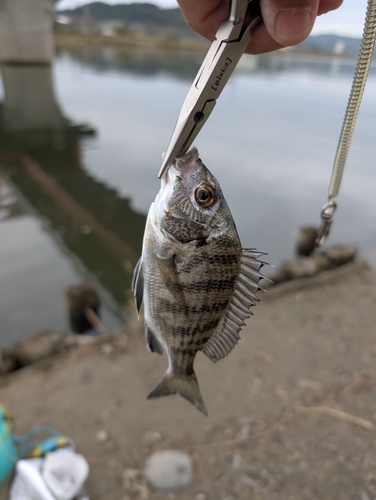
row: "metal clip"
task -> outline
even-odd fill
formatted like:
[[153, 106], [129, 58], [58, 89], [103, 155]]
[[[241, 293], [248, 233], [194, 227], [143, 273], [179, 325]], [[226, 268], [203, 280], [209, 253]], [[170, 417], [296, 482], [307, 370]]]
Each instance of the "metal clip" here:
[[329, 234], [331, 226], [333, 220], [333, 216], [337, 207], [337, 205], [334, 199], [330, 199], [324, 206], [321, 211], [321, 223], [319, 228], [317, 237], [316, 242], [316, 248], [320, 248], [327, 238]]

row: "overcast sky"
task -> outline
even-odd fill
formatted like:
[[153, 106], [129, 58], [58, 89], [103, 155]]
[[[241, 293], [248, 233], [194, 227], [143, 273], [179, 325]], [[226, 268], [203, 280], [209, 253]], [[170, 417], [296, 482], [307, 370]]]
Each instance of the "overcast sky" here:
[[[338, 10], [322, 16], [318, 18], [312, 33], [315, 34], [329, 33], [338, 34], [354, 37], [361, 37], [363, 28], [367, 3], [367, 0], [344, 0], [343, 4]], [[71, 8], [83, 5], [90, 2], [86, 0], [60, 0], [57, 5], [58, 9]], [[169, 8], [178, 6], [175, 0], [149, 0], [150, 3], [154, 3], [160, 6]], [[117, 0], [106, 0], [105, 3], [113, 4], [126, 3], [132, 3], [131, 1]], [[132, 0], [135, 2], [145, 2], [145, 0]]]

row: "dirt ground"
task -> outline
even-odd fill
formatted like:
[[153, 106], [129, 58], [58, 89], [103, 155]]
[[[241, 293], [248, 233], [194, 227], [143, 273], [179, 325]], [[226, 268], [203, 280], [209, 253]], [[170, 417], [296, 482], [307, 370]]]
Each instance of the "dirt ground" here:
[[[109, 345], [78, 349], [40, 368], [19, 373], [0, 384], [0, 398], [14, 415], [17, 425], [16, 434], [20, 434], [39, 424], [51, 425], [74, 440], [78, 449], [89, 461], [91, 471], [87, 484], [91, 500], [167, 499], [226, 500], [244, 499], [271, 500], [375, 500], [376, 495], [376, 276], [370, 269], [358, 265], [351, 273], [342, 272], [308, 282], [306, 287], [289, 286], [267, 296], [243, 330], [241, 342], [227, 358], [214, 365], [199, 352], [195, 368], [210, 416], [206, 417], [178, 395], [147, 402], [146, 395], [163, 374], [167, 365], [166, 358], [147, 351], [140, 327]], [[194, 458], [195, 476], [191, 488], [170, 493], [157, 492], [147, 487], [141, 475], [129, 470], [142, 470], [145, 459], [156, 449], [184, 449]]]

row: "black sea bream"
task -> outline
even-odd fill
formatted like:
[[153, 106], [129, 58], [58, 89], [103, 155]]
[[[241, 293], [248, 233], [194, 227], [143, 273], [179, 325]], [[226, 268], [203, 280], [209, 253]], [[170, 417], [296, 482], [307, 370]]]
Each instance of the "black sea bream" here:
[[198, 151], [194, 147], [183, 157], [176, 160], [161, 181], [161, 188], [149, 211], [144, 237], [142, 255], [135, 269], [133, 287], [138, 311], [144, 301], [145, 334], [147, 343], [151, 351], [161, 354], [166, 349], [169, 363], [167, 372], [147, 397], [152, 398], [178, 393], [196, 406], [203, 414], [207, 413], [193, 367], [196, 351], [201, 351], [214, 362], [226, 356], [239, 341], [239, 332], [246, 318], [251, 315], [249, 309], [258, 299], [255, 294], [259, 289], [260, 269], [264, 263], [257, 258], [263, 254], [252, 249], [242, 249], [235, 224], [218, 182], [199, 158]]

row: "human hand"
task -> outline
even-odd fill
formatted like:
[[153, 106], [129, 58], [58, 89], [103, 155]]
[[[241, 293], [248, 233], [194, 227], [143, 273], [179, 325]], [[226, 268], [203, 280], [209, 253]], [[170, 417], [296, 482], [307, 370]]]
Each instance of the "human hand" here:
[[[263, 22], [253, 29], [250, 43], [247, 48], [246, 53], [258, 54], [297, 44], [306, 39], [311, 31], [317, 16], [336, 9], [342, 4], [343, 0], [260, 0]], [[221, 22], [229, 18], [230, 0], [177, 0], [188, 25], [194, 30], [210, 40], [214, 40], [216, 32]]]

